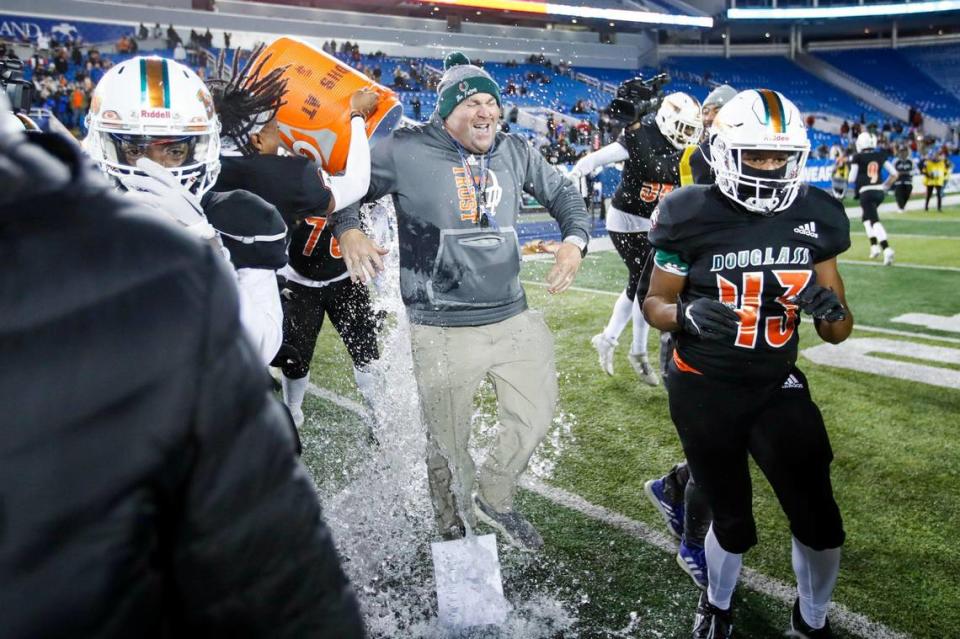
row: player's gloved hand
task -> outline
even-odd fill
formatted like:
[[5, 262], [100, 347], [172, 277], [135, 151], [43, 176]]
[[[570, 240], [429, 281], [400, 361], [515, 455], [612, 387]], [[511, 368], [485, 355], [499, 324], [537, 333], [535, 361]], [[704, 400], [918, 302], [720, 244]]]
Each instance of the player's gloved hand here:
[[813, 316], [814, 320], [823, 320], [829, 322], [842, 321], [846, 316], [846, 311], [835, 292], [817, 284], [811, 284], [792, 300], [803, 311]]
[[739, 327], [739, 317], [735, 311], [717, 300], [704, 298], [697, 299], [686, 305], [678, 298], [677, 303], [677, 314], [676, 321], [685, 332], [701, 338], [717, 340], [736, 335]]
[[583, 176], [582, 172], [574, 166], [567, 174], [567, 178], [575, 184], [578, 185], [580, 180]]
[[199, 198], [187, 189], [175, 175], [157, 163], [147, 158], [140, 158], [135, 165], [147, 176], [133, 175], [123, 177], [123, 183], [128, 189], [127, 196], [176, 221], [188, 231], [204, 240], [210, 240], [216, 237], [216, 230], [207, 222]]

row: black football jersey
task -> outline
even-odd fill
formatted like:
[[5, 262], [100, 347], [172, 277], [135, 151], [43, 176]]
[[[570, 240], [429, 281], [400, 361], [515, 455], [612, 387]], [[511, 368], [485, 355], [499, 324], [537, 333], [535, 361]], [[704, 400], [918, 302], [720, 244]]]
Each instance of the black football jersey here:
[[747, 212], [722, 194], [716, 186], [685, 186], [660, 202], [648, 239], [655, 248], [656, 267], [685, 276], [687, 280], [681, 298], [685, 305], [699, 298], [716, 299], [735, 308], [741, 320], [737, 336], [720, 340], [702, 340], [684, 331], [676, 335], [677, 355], [688, 365], [707, 376], [768, 383], [784, 378], [796, 361], [800, 312], [790, 300], [815, 280], [813, 266], [845, 251], [850, 245], [848, 218], [840, 202], [817, 188], [804, 186], [789, 209], [770, 217]]
[[915, 164], [911, 158], [904, 159], [900, 158], [894, 162], [894, 166], [898, 173], [898, 176], [895, 182], [896, 185], [908, 185], [912, 184], [912, 181]]
[[288, 227], [292, 228], [305, 217], [324, 214], [329, 204], [331, 192], [324, 182], [317, 163], [300, 156], [256, 155], [252, 156], [221, 156], [221, 170], [213, 190], [222, 191], [241, 189], [252, 192], [275, 206], [280, 212]]
[[243, 188], [259, 195], [276, 206], [284, 217], [289, 229], [289, 263], [299, 274], [316, 281], [328, 281], [343, 275], [346, 271], [337, 242], [324, 216], [332, 195], [324, 181], [318, 165], [304, 157], [255, 155], [239, 157], [223, 157], [221, 171], [215, 189], [230, 188]]
[[862, 190], [878, 190], [882, 189], [884, 164], [889, 158], [888, 152], [879, 149], [855, 154], [851, 161], [851, 166], [858, 166], [855, 185], [856, 193], [858, 193]]
[[659, 130], [651, 115], [643, 119], [641, 126], [634, 129], [625, 129], [617, 141], [628, 151], [629, 157], [625, 162], [621, 182], [614, 195], [612, 205], [623, 212], [649, 218], [660, 199], [680, 184], [679, 169], [681, 151], [672, 146]]
[[221, 240], [230, 253], [230, 259], [236, 269], [250, 268], [277, 270], [287, 264], [286, 245], [287, 228], [277, 209], [258, 196], [243, 190], [224, 192], [209, 191], [203, 196], [201, 203], [208, 221], [220, 234]]

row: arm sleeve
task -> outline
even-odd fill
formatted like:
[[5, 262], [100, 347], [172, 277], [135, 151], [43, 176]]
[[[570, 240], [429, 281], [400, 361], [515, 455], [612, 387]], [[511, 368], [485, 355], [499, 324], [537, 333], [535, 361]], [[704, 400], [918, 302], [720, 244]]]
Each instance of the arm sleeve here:
[[239, 291], [241, 324], [253, 343], [264, 365], [268, 365], [279, 350], [282, 343], [282, 334], [283, 314], [276, 276], [276, 271], [266, 269], [242, 268], [237, 270], [237, 282]]
[[884, 164], [884, 168], [887, 172], [888, 176], [895, 176], [899, 175], [899, 173], [895, 166], [893, 162], [887, 159]]
[[203, 342], [197, 363], [197, 397], [189, 449], [172, 452], [181, 460], [189, 458], [189, 468], [176, 495], [176, 506], [171, 514], [171, 589], [186, 636], [217, 630], [222, 633], [284, 637], [327, 636], [356, 638], [364, 636], [357, 603], [341, 567], [311, 480], [296, 457], [292, 423], [270, 391], [266, 371], [241, 330], [236, 289], [220, 260], [211, 254]]
[[848, 184], [857, 182], [856, 181], [859, 170], [859, 164], [852, 164], [849, 173], [847, 181], [848, 181]]
[[370, 151], [369, 142], [366, 136], [365, 121], [359, 117], [353, 117], [351, 121], [351, 138], [344, 174], [330, 177], [327, 180], [338, 210], [360, 200], [367, 191], [370, 185]]
[[585, 176], [591, 174], [595, 169], [618, 162], [624, 161], [629, 158], [629, 154], [626, 148], [618, 142], [614, 142], [581, 158], [574, 166], [574, 170]]
[[394, 158], [394, 147], [396, 143], [396, 132], [378, 143], [370, 153], [370, 179], [366, 194], [358, 201], [353, 202], [348, 206], [341, 208], [339, 200], [337, 202], [338, 210], [332, 214], [333, 228], [334, 235], [339, 239], [342, 234], [348, 230], [361, 228], [360, 215], [360, 208], [363, 203], [375, 201], [387, 194], [394, 192], [396, 185], [396, 172]]
[[575, 185], [547, 162], [545, 158], [524, 140], [517, 138], [510, 140], [515, 144], [520, 145], [525, 158], [525, 174], [523, 178], [523, 190], [534, 196], [558, 222], [564, 239], [574, 236], [580, 237], [584, 242], [589, 243], [591, 226], [590, 217], [586, 210], [584, 201]]

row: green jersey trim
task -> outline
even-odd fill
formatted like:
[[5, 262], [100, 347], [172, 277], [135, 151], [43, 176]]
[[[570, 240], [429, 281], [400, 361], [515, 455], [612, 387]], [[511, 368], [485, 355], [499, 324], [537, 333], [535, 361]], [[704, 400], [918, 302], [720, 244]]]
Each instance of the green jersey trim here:
[[689, 265], [681, 259], [678, 253], [660, 249], [656, 249], [654, 258], [656, 266], [665, 271], [675, 275], [686, 277], [689, 272]]

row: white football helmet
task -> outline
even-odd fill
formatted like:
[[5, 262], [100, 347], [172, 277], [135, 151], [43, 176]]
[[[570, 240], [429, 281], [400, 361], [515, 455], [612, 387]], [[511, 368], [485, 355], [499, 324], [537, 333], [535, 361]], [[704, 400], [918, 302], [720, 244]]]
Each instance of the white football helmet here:
[[88, 133], [83, 146], [105, 173], [115, 178], [123, 185], [125, 175], [147, 175], [135, 167], [139, 157], [150, 157], [172, 172], [189, 189], [200, 197], [215, 184], [220, 168], [220, 126], [210, 92], [202, 80], [190, 69], [175, 61], [154, 56], [146, 57], [138, 56], [118, 64], [105, 74], [94, 90], [87, 119]]
[[[809, 156], [810, 144], [802, 117], [797, 107], [780, 93], [766, 89], [742, 91], [721, 108], [714, 120], [710, 144], [711, 165], [715, 173], [717, 185], [724, 194], [750, 211], [766, 215], [772, 215], [789, 207], [799, 192], [803, 169]], [[743, 163], [743, 151], [778, 151], [787, 153], [787, 161], [782, 167], [771, 170], [756, 169]]]
[[656, 115], [655, 120], [661, 133], [668, 139], [675, 148], [680, 149], [693, 145], [698, 144], [703, 129], [701, 107], [698, 101], [687, 94], [678, 91], [664, 97]]
[[867, 131], [863, 131], [858, 136], [855, 142], [855, 148], [858, 153], [877, 148], [878, 144], [877, 137], [876, 135]]

